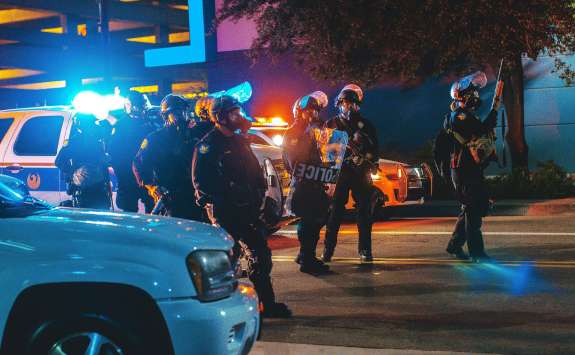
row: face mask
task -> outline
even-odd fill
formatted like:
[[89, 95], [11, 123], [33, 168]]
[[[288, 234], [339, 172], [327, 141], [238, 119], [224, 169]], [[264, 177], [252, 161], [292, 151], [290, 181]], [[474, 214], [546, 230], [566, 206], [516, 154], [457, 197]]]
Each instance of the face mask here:
[[248, 120], [246, 119], [242, 112], [238, 113], [229, 113], [228, 119], [226, 121], [225, 127], [234, 132], [238, 130], [239, 130], [243, 133], [247, 132], [251, 127], [252, 123]]
[[342, 105], [341, 104], [338, 108], [339, 114], [340, 117], [344, 119], [349, 120], [350, 118], [350, 110], [346, 108]]

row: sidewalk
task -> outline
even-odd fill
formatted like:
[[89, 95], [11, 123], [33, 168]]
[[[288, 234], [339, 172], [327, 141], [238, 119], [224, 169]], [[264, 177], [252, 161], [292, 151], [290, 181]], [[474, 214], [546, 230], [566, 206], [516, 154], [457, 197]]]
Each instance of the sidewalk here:
[[[575, 198], [569, 198], [544, 200], [506, 200], [496, 201], [489, 215], [496, 216], [540, 216], [575, 213]], [[459, 202], [452, 200], [433, 200], [420, 205], [412, 205], [389, 207], [385, 208], [385, 214], [390, 217], [439, 217], [454, 216], [458, 214], [460, 209]]]
[[457, 355], [470, 354], [462, 352], [440, 351], [402, 350], [404, 349], [381, 349], [363, 348], [349, 347], [331, 346], [285, 343], [257, 341], [250, 354], [255, 355], [298, 355], [302, 354], [311, 355], [420, 355]]

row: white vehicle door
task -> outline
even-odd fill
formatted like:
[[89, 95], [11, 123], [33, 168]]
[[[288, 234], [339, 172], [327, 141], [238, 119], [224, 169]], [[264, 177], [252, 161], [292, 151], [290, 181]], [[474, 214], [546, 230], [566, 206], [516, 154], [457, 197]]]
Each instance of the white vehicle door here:
[[7, 115], [0, 118], [0, 174], [5, 174], [5, 156], [8, 144], [12, 135], [13, 135], [15, 118], [11, 115]]
[[55, 165], [55, 159], [59, 149], [63, 146], [70, 125], [69, 113], [57, 111], [39, 111], [30, 113], [18, 121], [13, 135], [8, 144], [4, 157], [5, 173], [24, 181], [30, 189], [31, 194], [52, 204], [58, 205], [64, 197], [65, 185], [59, 170]]

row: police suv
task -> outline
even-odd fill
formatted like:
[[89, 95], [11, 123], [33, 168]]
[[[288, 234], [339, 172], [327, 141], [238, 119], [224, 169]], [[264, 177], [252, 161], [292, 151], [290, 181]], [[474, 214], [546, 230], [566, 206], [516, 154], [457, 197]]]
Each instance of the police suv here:
[[173, 354], [247, 354], [256, 340], [260, 322], [257, 295], [251, 284], [237, 281], [230, 258], [233, 240], [223, 229], [203, 223], [174, 218], [108, 211], [54, 207], [27, 194], [15, 179], [0, 175], [0, 286], [3, 292], [0, 301], [0, 353], [25, 355], [48, 354], [136, 354], [140, 355]]
[[[70, 198], [66, 193], [66, 184], [59, 170], [54, 164], [56, 155], [70, 135], [73, 119], [77, 111], [70, 106], [52, 106], [4, 110], [0, 111], [0, 173], [20, 179], [26, 183], [32, 195], [55, 205], [57, 205]], [[268, 185], [267, 196], [275, 200], [278, 206], [283, 206], [284, 190], [289, 184], [289, 178], [283, 166], [281, 149], [277, 147], [252, 144], [252, 149], [263, 168]], [[277, 211], [281, 215], [283, 211]]]

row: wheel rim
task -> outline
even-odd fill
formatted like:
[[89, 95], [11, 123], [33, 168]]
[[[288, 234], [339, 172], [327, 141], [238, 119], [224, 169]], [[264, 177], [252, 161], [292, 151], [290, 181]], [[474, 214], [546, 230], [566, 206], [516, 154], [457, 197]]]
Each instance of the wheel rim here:
[[76, 333], [57, 340], [54, 343], [50, 350], [49, 355], [124, 355], [125, 353], [121, 346], [104, 335], [96, 332], [85, 332], [83, 333]]

